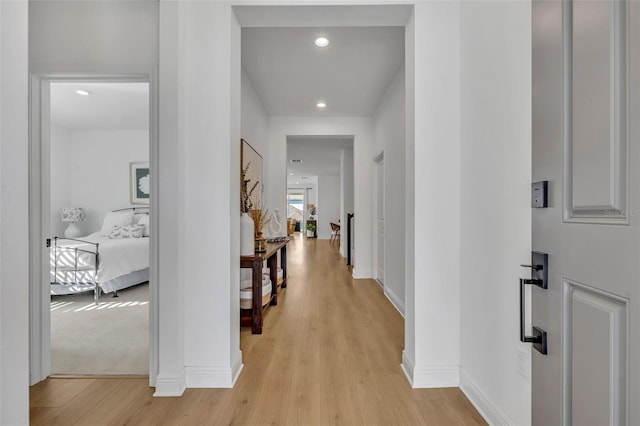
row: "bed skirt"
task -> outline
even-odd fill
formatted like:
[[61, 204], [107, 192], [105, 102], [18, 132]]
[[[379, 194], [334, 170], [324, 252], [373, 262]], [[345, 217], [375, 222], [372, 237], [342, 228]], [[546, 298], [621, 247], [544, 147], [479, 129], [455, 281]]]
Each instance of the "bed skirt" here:
[[[102, 293], [109, 293], [133, 286], [145, 282], [149, 280], [149, 268], [145, 268], [110, 280], [103, 283], [99, 283]], [[64, 285], [64, 284], [51, 283], [50, 288], [50, 295], [63, 295], [74, 294], [87, 291], [91, 291], [95, 288], [93, 283], [84, 283]]]

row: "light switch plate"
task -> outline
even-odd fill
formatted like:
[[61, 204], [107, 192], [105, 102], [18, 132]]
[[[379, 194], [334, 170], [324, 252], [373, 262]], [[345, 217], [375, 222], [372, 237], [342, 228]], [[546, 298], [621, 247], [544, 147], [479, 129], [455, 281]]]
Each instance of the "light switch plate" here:
[[531, 198], [532, 196], [531, 205], [532, 208], [546, 208], [548, 205], [548, 181], [542, 181], [538, 182], [532, 183], [532, 189]]

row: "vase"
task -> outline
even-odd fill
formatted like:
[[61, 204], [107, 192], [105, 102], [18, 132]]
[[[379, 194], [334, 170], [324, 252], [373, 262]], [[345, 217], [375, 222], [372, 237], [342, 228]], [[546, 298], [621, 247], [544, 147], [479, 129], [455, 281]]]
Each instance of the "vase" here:
[[252, 256], [254, 253], [254, 223], [252, 219], [247, 212], [241, 214], [240, 221], [240, 256]]
[[80, 237], [82, 232], [78, 226], [74, 222], [70, 222], [67, 228], [65, 229], [64, 234], [66, 238], [76, 238]]

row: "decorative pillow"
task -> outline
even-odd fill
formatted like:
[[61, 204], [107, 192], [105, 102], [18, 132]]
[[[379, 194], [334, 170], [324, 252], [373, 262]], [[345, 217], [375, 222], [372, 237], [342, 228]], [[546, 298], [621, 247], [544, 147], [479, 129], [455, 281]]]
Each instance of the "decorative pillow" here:
[[107, 212], [103, 221], [100, 233], [101, 237], [102, 236], [108, 237], [111, 233], [112, 229], [116, 226], [125, 226], [131, 224], [134, 214], [133, 210], [127, 210], [125, 211], [111, 212]]
[[149, 234], [149, 225], [150, 221], [148, 213], [143, 215], [140, 215], [140, 217], [138, 221], [137, 220], [137, 224], [145, 226], [144, 227], [143, 236], [148, 238]]
[[138, 224], [133, 224], [135, 225], [114, 226], [109, 236], [110, 239], [139, 238], [143, 237], [144, 225]]

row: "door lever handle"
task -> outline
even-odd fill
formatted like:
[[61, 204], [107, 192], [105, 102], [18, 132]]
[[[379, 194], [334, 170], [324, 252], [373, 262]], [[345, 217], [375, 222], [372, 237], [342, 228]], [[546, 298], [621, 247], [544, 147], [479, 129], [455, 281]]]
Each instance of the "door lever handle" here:
[[523, 264], [520, 266], [532, 269], [531, 270], [531, 278], [527, 280], [524, 284], [532, 284], [544, 289], [548, 288], [548, 254], [540, 252], [533, 251], [531, 254], [531, 264]]
[[535, 285], [539, 287], [544, 288], [543, 285], [544, 283], [542, 279], [525, 279], [521, 278], [520, 280], [521, 284], [526, 285], [526, 284]]
[[520, 265], [523, 267], [531, 268], [531, 278], [520, 278], [520, 342], [533, 343], [534, 348], [543, 354], [547, 355], [547, 332], [538, 327], [533, 326], [533, 335], [528, 337], [525, 333], [525, 285], [534, 285], [542, 289], [548, 289], [548, 255], [545, 253], [533, 251], [531, 255], [531, 265]]
[[530, 268], [536, 271], [541, 270], [543, 269], [543, 265], [530, 265], [522, 264], [519, 266]]

